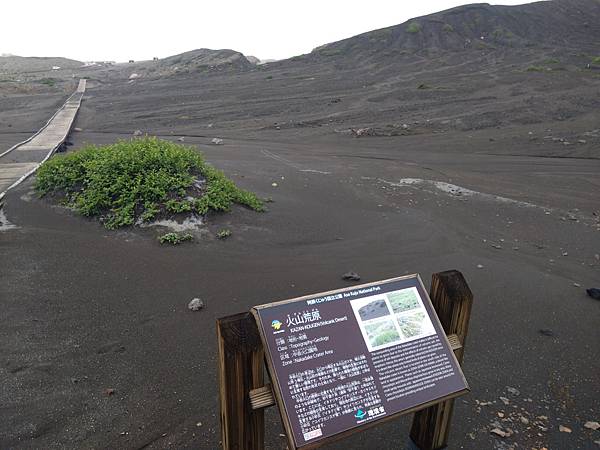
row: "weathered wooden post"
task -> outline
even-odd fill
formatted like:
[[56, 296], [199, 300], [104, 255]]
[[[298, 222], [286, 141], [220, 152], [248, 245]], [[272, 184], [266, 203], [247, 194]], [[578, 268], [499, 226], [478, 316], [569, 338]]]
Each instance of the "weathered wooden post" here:
[[264, 351], [254, 317], [248, 312], [217, 319], [218, 358], [219, 362], [219, 383], [222, 449], [227, 450], [264, 450], [264, 409], [253, 410], [250, 403], [250, 391], [257, 388], [264, 386]]
[[[453, 270], [432, 274], [432, 282], [430, 292], [430, 298], [442, 325], [447, 335], [457, 334], [460, 346], [453, 351], [459, 363], [462, 364], [465, 343], [467, 335], [470, 316], [473, 300], [473, 296], [461, 272]], [[410, 434], [411, 440], [422, 450], [437, 450], [447, 446], [454, 403], [454, 398], [437, 404], [415, 413]]]

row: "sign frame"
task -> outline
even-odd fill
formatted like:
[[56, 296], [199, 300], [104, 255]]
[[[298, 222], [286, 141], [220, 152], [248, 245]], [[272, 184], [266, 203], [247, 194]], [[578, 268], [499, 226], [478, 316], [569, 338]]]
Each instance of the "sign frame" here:
[[[284, 300], [254, 306], [250, 311], [256, 323], [260, 338], [265, 351], [265, 360], [267, 369], [273, 388], [273, 395], [280, 414], [285, 431], [289, 450], [311, 450], [398, 418], [430, 407], [466, 394], [470, 392], [470, 388], [462, 370], [461, 365], [454, 352], [438, 316], [437, 312], [419, 274], [406, 275], [328, 291], [320, 292]], [[434, 314], [428, 314], [430, 319], [435, 322], [436, 335], [443, 340], [455, 365], [460, 370], [459, 374], [466, 388], [450, 394], [374, 420], [303, 445], [296, 445], [291, 423], [282, 394], [281, 386], [271, 356], [263, 327], [259, 315], [260, 310], [291, 303], [301, 302], [309, 299], [357, 290], [408, 279], [416, 279], [420, 292], [423, 302], [428, 302], [429, 310]], [[442, 330], [441, 334], [436, 332]]]

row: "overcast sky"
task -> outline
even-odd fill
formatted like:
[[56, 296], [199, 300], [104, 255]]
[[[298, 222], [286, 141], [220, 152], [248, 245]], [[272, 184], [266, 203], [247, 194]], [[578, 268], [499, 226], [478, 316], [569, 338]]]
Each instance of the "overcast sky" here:
[[[3, 19], [0, 28], [0, 53], [10, 53], [23, 56], [63, 56], [80, 60], [113, 60], [120, 61], [150, 59], [155, 56], [163, 57], [198, 48], [229, 48], [264, 59], [270, 58], [281, 59], [308, 52], [317, 46], [375, 29], [397, 24], [412, 18], [467, 3], [469, 1], [437, 0], [404, 1], [396, 0], [253, 0], [204, 0], [105, 0], [90, 2], [83, 0], [7, 1], [1, 0], [0, 13]], [[494, 4], [520, 4], [529, 2], [521, 0], [490, 1]]]

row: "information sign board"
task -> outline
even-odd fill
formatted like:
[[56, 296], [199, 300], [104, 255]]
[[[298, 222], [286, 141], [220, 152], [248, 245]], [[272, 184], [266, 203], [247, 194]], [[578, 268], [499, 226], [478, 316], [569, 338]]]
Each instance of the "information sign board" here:
[[419, 276], [411, 275], [259, 306], [252, 308], [266, 352], [266, 357], [274, 388], [274, 392], [291, 445], [295, 448], [308, 448], [317, 446], [323, 442], [397, 416], [418, 410], [434, 403], [461, 395], [470, 390]]

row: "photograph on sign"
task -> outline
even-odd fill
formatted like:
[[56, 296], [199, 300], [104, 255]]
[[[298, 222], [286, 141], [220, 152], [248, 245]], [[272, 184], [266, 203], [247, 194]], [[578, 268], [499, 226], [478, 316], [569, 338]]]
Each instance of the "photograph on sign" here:
[[412, 287], [380, 295], [350, 301], [355, 315], [361, 329], [366, 344], [370, 352], [430, 335], [436, 332], [426, 311], [417, 289]]
[[284, 301], [257, 306], [253, 310], [266, 351], [267, 364], [288, 437], [293, 448], [310, 448], [345, 433], [350, 433], [383, 420], [416, 410], [436, 402], [466, 393], [469, 387], [453, 353], [430, 300], [417, 274]]

